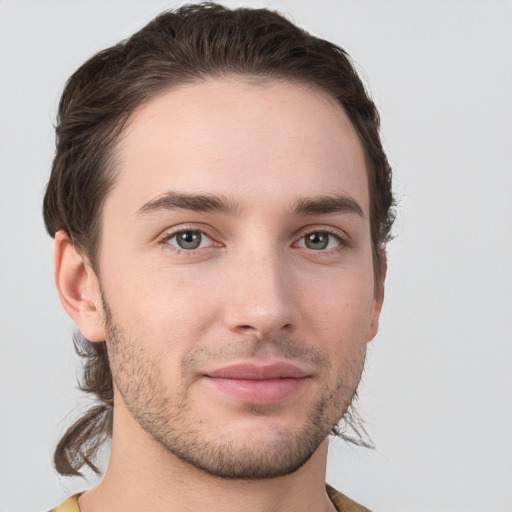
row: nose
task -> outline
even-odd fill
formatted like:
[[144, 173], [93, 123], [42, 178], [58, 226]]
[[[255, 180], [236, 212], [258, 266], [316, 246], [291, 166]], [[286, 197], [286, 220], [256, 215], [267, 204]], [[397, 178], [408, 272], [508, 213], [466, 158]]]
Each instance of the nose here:
[[276, 253], [253, 251], [243, 257], [238, 257], [236, 263], [232, 263], [229, 281], [225, 283], [225, 300], [224, 309], [226, 328], [239, 334], [250, 334], [261, 340], [267, 339], [280, 335], [291, 335], [296, 328], [299, 315], [297, 300], [297, 288], [292, 270], [285, 257]]

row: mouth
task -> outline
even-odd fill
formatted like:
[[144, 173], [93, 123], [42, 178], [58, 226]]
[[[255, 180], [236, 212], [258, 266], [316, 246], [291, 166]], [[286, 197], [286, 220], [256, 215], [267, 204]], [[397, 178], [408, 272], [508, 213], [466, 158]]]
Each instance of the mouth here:
[[284, 401], [299, 393], [311, 377], [308, 373], [296, 366], [289, 363], [280, 362], [268, 365], [237, 364], [213, 370], [204, 374], [205, 380], [218, 391], [242, 402], [256, 404], [272, 404]]

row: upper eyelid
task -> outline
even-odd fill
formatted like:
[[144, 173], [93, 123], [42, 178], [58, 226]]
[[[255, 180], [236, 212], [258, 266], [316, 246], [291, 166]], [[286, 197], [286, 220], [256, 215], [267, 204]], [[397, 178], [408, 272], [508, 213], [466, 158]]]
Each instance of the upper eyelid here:
[[337, 237], [341, 240], [347, 242], [351, 241], [350, 235], [343, 229], [332, 226], [310, 225], [312, 226], [306, 226], [297, 231], [295, 236], [297, 240], [305, 236], [310, 233], [319, 232], [324, 232]]
[[184, 229], [182, 230], [175, 231], [173, 232], [167, 233], [167, 235], [164, 234], [164, 239], [168, 240], [173, 238], [180, 234], [180, 233], [193, 232], [202, 233], [200, 234], [204, 236], [211, 240], [212, 240], [212, 237], [205, 232], [201, 230]]
[[207, 236], [212, 239], [220, 238], [213, 233], [214, 229], [206, 225], [202, 224], [198, 226], [194, 225], [182, 224], [174, 227], [168, 228], [162, 231], [160, 235], [158, 235], [158, 240], [170, 239], [180, 233], [188, 231], [199, 232]]

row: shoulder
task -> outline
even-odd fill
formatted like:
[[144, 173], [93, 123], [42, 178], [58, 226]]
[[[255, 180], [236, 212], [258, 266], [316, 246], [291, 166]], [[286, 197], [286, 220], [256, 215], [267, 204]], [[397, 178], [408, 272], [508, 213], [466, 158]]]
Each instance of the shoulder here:
[[58, 506], [50, 510], [49, 512], [80, 512], [78, 504], [78, 500], [79, 494], [75, 494], [77, 495], [72, 496]]
[[326, 485], [327, 492], [331, 500], [339, 512], [371, 512], [367, 508], [355, 502], [340, 492], [336, 490], [328, 485]]

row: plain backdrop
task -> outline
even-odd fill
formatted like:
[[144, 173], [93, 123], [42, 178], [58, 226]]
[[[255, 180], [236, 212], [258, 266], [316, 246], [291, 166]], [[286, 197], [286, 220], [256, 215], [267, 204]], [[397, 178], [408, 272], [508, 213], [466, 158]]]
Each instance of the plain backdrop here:
[[[377, 449], [354, 448], [338, 441], [332, 443], [328, 469], [328, 482], [377, 512], [512, 512], [512, 2], [504, 0], [457, 1], [451, 0], [379, 0], [283, 1], [245, 1], [242, 5], [271, 7], [290, 15], [297, 23], [345, 48], [355, 59], [382, 114], [384, 142], [392, 165], [399, 208], [394, 241], [390, 244], [387, 291], [380, 332], [371, 347], [360, 393], [360, 410]], [[45, 234], [40, 209], [54, 149], [53, 123], [59, 95], [68, 76], [91, 54], [130, 35], [162, 10], [177, 5], [168, 1], [0, 0], [0, 512], [46, 511], [71, 493], [91, 486], [91, 482], [58, 478], [51, 465], [51, 452], [60, 432], [86, 403], [76, 388], [77, 361], [71, 343], [72, 327], [58, 301], [52, 278], [52, 240]], [[235, 7], [243, 2], [229, 1], [225, 4]]]

